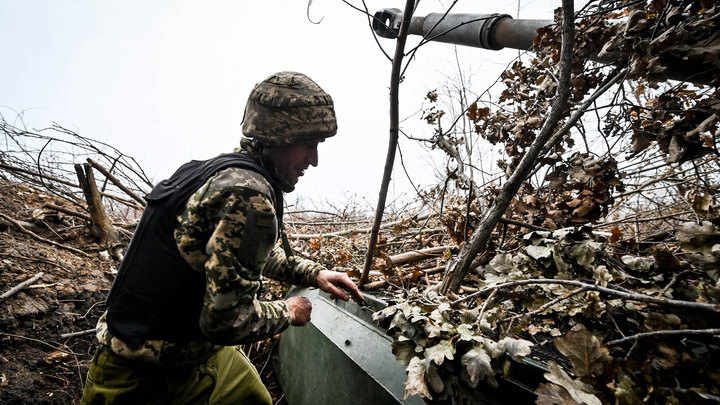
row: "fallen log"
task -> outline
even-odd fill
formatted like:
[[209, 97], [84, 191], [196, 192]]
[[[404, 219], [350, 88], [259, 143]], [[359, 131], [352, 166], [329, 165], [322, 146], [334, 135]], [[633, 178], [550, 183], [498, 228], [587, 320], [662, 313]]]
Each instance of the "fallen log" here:
[[[423, 270], [419, 272], [412, 272], [408, 274], [404, 275], [400, 278], [403, 282], [409, 280], [423, 276], [426, 276], [439, 273], [444, 271], [446, 267], [443, 265], [432, 268]], [[372, 290], [386, 287], [390, 284], [388, 280], [384, 279], [363, 285], [361, 290]]]
[[385, 261], [388, 270], [396, 266], [425, 260], [443, 256], [448, 249], [452, 253], [458, 250], [457, 246], [439, 246], [420, 250], [414, 250], [387, 257]]

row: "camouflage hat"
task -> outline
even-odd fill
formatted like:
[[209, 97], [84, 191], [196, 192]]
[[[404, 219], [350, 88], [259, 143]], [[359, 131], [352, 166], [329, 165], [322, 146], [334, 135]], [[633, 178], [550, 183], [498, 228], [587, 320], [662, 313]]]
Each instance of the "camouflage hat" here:
[[245, 136], [256, 139], [267, 146], [279, 146], [322, 139], [330, 137], [337, 133], [337, 123], [332, 98], [307, 76], [296, 72], [280, 72], [270, 76], [255, 86], [251, 92], [246, 105], [242, 131]]

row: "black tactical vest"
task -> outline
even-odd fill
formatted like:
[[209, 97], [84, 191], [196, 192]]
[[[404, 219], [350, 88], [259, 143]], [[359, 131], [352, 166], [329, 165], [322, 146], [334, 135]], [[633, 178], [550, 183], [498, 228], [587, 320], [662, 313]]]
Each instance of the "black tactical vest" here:
[[180, 254], [173, 235], [177, 224], [176, 217], [190, 196], [217, 172], [230, 167], [240, 167], [258, 172], [273, 185], [278, 223], [282, 224], [282, 193], [265, 169], [246, 153], [229, 153], [204, 161], [192, 161], [182, 166], [167, 180], [163, 180], [145, 197], [147, 204], [121, 264], [106, 301], [108, 307], [107, 320], [109, 331], [133, 349], [146, 340], [163, 340], [181, 343], [204, 339], [199, 327], [199, 321], [205, 290], [204, 275], [194, 270]]

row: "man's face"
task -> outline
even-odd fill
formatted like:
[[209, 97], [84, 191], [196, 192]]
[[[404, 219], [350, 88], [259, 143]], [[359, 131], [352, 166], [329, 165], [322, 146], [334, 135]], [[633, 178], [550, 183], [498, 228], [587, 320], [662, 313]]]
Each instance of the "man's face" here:
[[311, 165], [314, 167], [318, 165], [318, 144], [322, 141], [311, 141], [309, 142], [297, 143], [285, 146], [274, 146], [269, 149], [269, 157], [272, 163], [282, 177], [288, 182], [293, 185], [297, 184], [299, 177], [304, 175], [305, 170]]

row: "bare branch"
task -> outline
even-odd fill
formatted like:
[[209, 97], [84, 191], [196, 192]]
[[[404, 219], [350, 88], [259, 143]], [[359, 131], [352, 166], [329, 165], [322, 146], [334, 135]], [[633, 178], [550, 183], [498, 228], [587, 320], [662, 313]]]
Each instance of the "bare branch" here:
[[646, 302], [670, 307], [690, 309], [698, 309], [716, 312], [720, 312], [720, 304], [714, 304], [677, 300], [656, 297], [638, 293], [621, 291], [573, 280], [535, 279], [528, 279], [517, 281], [504, 283], [484, 288], [474, 293], [453, 301], [451, 305], [456, 305], [463, 302], [480, 296], [496, 289], [525, 285], [540, 284], [551, 284], [570, 285], [579, 287], [605, 294], [633, 301]]
[[32, 277], [20, 283], [6, 292], [0, 295], [0, 302], [1, 302], [35, 282], [43, 277], [45, 273], [41, 272], [36, 274]]
[[716, 328], [714, 329], [695, 329], [667, 330], [647, 332], [642, 333], [607, 342], [606, 345], [609, 346], [617, 345], [628, 342], [634, 342], [641, 339], [653, 337], [678, 336], [703, 335], [720, 335], [720, 329]]

